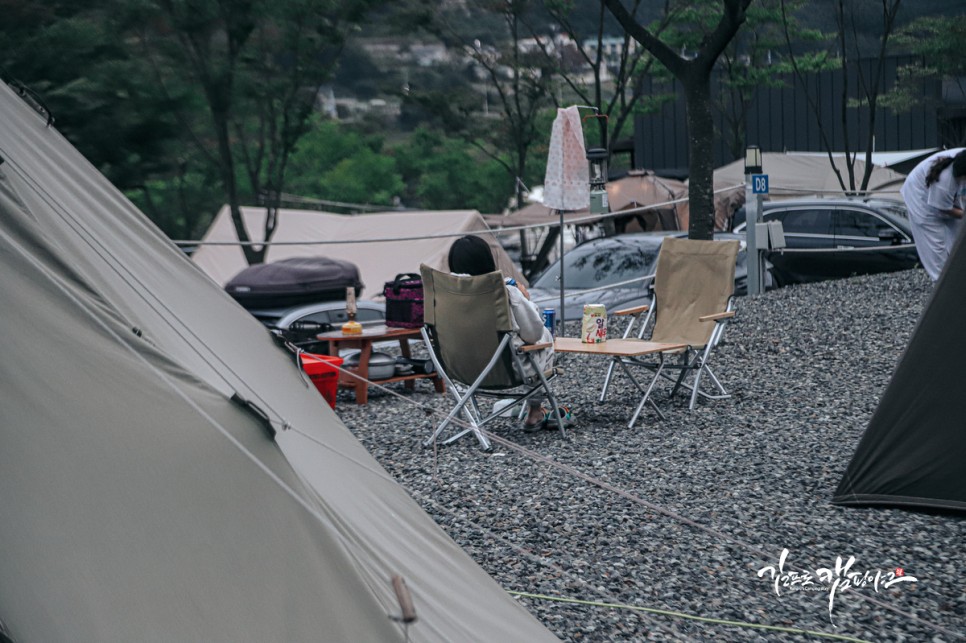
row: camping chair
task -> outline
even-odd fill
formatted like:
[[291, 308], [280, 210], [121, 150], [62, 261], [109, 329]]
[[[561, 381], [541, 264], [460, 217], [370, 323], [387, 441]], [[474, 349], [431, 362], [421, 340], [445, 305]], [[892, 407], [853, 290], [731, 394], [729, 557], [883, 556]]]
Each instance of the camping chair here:
[[[710, 400], [731, 397], [710, 367], [710, 359], [724, 332], [728, 320], [734, 317], [733, 301], [735, 268], [739, 244], [738, 240], [718, 241], [693, 240], [668, 237], [663, 242], [659, 253], [651, 304], [617, 311], [612, 314], [629, 318], [623, 337], [644, 338], [652, 316], [654, 321], [649, 339], [656, 342], [685, 343], [688, 348], [677, 351], [679, 359], [675, 364], [672, 354], [659, 354], [657, 361], [642, 358], [614, 357], [610, 363], [600, 395], [600, 402], [604, 400], [616, 366], [620, 366], [643, 395], [630, 424], [632, 426], [645, 405], [658, 379], [663, 378], [675, 382], [669, 397], [683, 387], [691, 391], [689, 410], [693, 410], [699, 395]], [[632, 373], [628, 366], [642, 366], [654, 373], [649, 386], [643, 388]], [[715, 392], [705, 391], [701, 387], [704, 376], [713, 385]]]
[[[485, 396], [512, 397], [521, 405], [541, 392], [547, 396], [562, 436], [566, 437], [560, 409], [548, 383], [558, 374], [555, 368], [545, 372], [538, 369], [531, 353], [549, 345], [525, 345], [515, 350], [510, 342], [514, 335], [509, 300], [503, 276], [498, 271], [474, 277], [448, 274], [420, 265], [424, 293], [424, 323], [422, 335], [435, 367], [446, 383], [446, 389], [455, 397], [456, 405], [425, 442], [426, 447], [434, 442], [461, 412], [469, 427], [446, 439], [444, 445], [472, 432], [484, 449], [490, 449], [490, 442], [481, 429], [484, 425], [505, 413], [504, 408], [484, 414], [480, 409], [479, 398]], [[530, 378], [520, 378], [517, 371], [534, 373]]]

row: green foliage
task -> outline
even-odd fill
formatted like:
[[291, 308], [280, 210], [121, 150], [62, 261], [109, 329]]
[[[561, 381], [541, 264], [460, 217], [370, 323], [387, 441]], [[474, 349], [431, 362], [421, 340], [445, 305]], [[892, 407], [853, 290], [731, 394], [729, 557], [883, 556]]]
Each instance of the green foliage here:
[[310, 131], [301, 138], [290, 160], [287, 190], [298, 195], [328, 200], [362, 204], [392, 205], [394, 197], [400, 196], [405, 187], [392, 158], [382, 154], [383, 143], [381, 137], [367, 137], [336, 122], [314, 119]]
[[513, 191], [513, 184], [500, 164], [479, 154], [474, 155], [464, 142], [425, 128], [420, 128], [405, 142], [396, 146], [392, 152], [409, 187], [403, 200], [407, 206], [429, 209], [476, 209], [485, 213], [501, 212], [506, 205], [509, 196]]
[[331, 199], [353, 203], [392, 205], [394, 198], [402, 192], [404, 185], [395, 168], [395, 163], [393, 159], [363, 147], [350, 157], [343, 159], [320, 178], [320, 192], [323, 196]]
[[905, 111], [922, 104], [927, 98], [922, 88], [925, 82], [943, 79], [958, 84], [961, 92], [966, 93], [966, 85], [962, 80], [966, 73], [966, 49], [963, 45], [966, 34], [966, 14], [957, 18], [929, 16], [918, 18], [895, 34], [895, 43], [905, 51], [922, 57], [922, 61], [916, 61], [900, 68], [898, 84], [882, 99], [883, 104], [898, 112]]
[[126, 196], [172, 239], [177, 240], [200, 239], [224, 202], [218, 186], [217, 177], [213, 176], [210, 167], [201, 166], [196, 167], [186, 163], [176, 173], [146, 181], [137, 189], [126, 189]]

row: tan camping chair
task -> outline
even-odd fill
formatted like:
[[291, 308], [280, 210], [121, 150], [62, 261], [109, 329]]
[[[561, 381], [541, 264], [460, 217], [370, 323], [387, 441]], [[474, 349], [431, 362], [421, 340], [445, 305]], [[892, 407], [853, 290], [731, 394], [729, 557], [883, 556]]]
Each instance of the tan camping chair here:
[[[683, 387], [691, 391], [689, 408], [693, 410], [699, 395], [709, 399], [722, 399], [730, 396], [710, 367], [710, 359], [725, 329], [727, 321], [736, 315], [733, 308], [735, 268], [739, 245], [738, 240], [716, 241], [693, 240], [668, 237], [663, 242], [658, 258], [651, 304], [611, 313], [629, 318], [623, 337], [645, 339], [652, 317], [654, 322], [649, 339], [654, 342], [685, 343], [686, 349], [677, 351], [679, 359], [675, 362], [672, 354], [660, 354], [657, 359], [616, 357], [610, 362], [599, 400], [604, 400], [616, 366], [620, 366], [643, 395], [642, 399], [631, 421], [632, 426], [646, 404], [658, 379], [664, 378], [674, 382], [670, 397]], [[645, 389], [631, 373], [630, 366], [643, 366], [654, 374]], [[714, 386], [714, 393], [701, 389], [702, 381], [705, 377]]]
[[[427, 446], [435, 442], [458, 415], [462, 414], [468, 427], [446, 440], [445, 445], [472, 432], [483, 448], [490, 449], [490, 442], [482, 430], [484, 425], [504, 414], [504, 409], [482, 413], [479, 403], [482, 396], [515, 398], [520, 405], [539, 393], [546, 395], [562, 435], [566, 436], [560, 410], [548, 382], [557, 375], [555, 368], [545, 372], [538, 369], [531, 353], [549, 345], [526, 345], [515, 351], [510, 341], [514, 335], [509, 300], [501, 272], [494, 272], [478, 276], [454, 276], [420, 265], [424, 291], [424, 323], [422, 335], [437, 370], [446, 382], [446, 388], [455, 397], [456, 405], [425, 442]], [[530, 377], [521, 378], [517, 372], [533, 373]]]

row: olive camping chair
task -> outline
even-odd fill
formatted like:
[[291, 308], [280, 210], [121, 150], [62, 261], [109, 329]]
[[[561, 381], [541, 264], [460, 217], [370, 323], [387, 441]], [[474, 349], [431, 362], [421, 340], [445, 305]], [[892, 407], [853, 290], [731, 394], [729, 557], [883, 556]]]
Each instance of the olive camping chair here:
[[[655, 358], [614, 357], [610, 363], [600, 395], [600, 402], [604, 401], [616, 367], [620, 366], [643, 396], [630, 422], [631, 427], [643, 409], [659, 379], [668, 379], [674, 383], [669, 398], [682, 388], [691, 390], [689, 409], [694, 410], [698, 396], [709, 399], [723, 399], [730, 396], [710, 366], [712, 355], [724, 332], [728, 321], [734, 317], [734, 290], [735, 268], [739, 245], [737, 240], [715, 241], [695, 240], [667, 237], [663, 241], [659, 252], [650, 305], [615, 311], [612, 315], [630, 318], [622, 337], [688, 345], [685, 349], [658, 354]], [[629, 367], [642, 366], [653, 374], [646, 388], [639, 383]], [[701, 388], [705, 379], [713, 385], [713, 392]], [[672, 359], [677, 353], [677, 363]]]
[[[541, 392], [548, 400], [562, 435], [566, 437], [560, 409], [549, 383], [557, 374], [555, 367], [545, 372], [538, 368], [531, 352], [545, 348], [548, 344], [526, 345], [514, 350], [511, 340], [514, 335], [509, 300], [502, 273], [494, 272], [476, 276], [460, 276], [444, 273], [425, 265], [420, 266], [424, 292], [424, 323], [422, 335], [434, 365], [457, 403], [425, 442], [426, 446], [433, 444], [458, 415], [463, 414], [465, 428], [446, 440], [446, 445], [469, 433], [473, 434], [485, 450], [491, 446], [481, 427], [497, 418], [505, 416], [505, 409], [493, 409], [486, 413], [481, 412], [480, 401], [484, 396], [516, 399], [520, 405]], [[518, 375], [518, 370], [533, 375], [523, 378]]]

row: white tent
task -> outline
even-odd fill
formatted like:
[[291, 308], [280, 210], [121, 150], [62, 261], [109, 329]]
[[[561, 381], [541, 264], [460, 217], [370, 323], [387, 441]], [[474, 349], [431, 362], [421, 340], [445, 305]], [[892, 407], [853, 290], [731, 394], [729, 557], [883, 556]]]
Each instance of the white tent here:
[[[441, 211], [403, 211], [357, 215], [343, 215], [309, 210], [281, 209], [278, 213], [278, 224], [266, 257], [266, 263], [291, 257], [320, 256], [350, 261], [359, 267], [364, 286], [363, 297], [371, 299], [380, 297], [384, 283], [404, 273], [419, 274], [420, 262], [441, 270], [447, 270], [448, 247], [462, 234], [474, 233], [487, 239], [494, 253], [499, 270], [525, 283], [523, 276], [488, 228], [481, 215], [475, 210]], [[192, 257], [195, 263], [219, 284], [224, 285], [239, 272], [248, 266], [233, 225], [229, 208], [225, 205], [218, 213]], [[259, 207], [242, 207], [242, 213], [249, 235], [255, 240], [262, 241], [266, 209]]]
[[389, 617], [401, 612], [389, 579], [396, 573], [406, 578], [419, 619], [408, 628], [413, 641], [552, 640], [552, 635], [475, 564], [420, 508], [355, 439], [262, 327], [193, 264], [41, 117], [4, 84], [0, 83], [0, 321], [4, 342], [0, 365], [0, 636], [19, 641], [404, 641], [404, 627]]
[[[819, 195], [832, 196], [843, 196], [843, 189], [835, 172], [836, 168], [848, 186], [848, 171], [844, 156], [834, 154], [835, 170], [827, 155], [813, 153], [775, 153], [765, 152], [762, 156], [763, 173], [769, 175], [769, 197], [773, 199], [803, 197]], [[904, 175], [884, 167], [874, 166], [868, 186], [868, 192], [899, 199], [898, 191], [905, 179]], [[745, 181], [744, 170], [744, 159], [717, 168], [714, 172], [714, 182], [716, 186], [743, 185]], [[854, 166], [858, 185], [865, 169], [865, 162], [857, 159]]]

